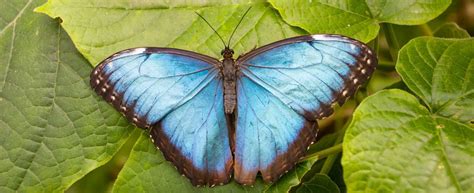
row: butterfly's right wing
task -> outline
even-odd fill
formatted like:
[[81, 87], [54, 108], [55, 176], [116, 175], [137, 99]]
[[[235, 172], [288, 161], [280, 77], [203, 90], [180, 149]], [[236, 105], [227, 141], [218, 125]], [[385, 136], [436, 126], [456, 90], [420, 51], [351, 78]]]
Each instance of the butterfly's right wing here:
[[332, 113], [332, 106], [336, 103], [342, 104], [348, 97], [352, 96], [358, 87], [366, 81], [375, 68], [377, 61], [374, 53], [364, 44], [356, 40], [344, 36], [325, 34], [321, 35], [309, 35], [291, 38], [272, 43], [252, 51], [237, 59], [236, 63], [240, 69], [240, 76], [237, 85], [237, 112], [234, 160], [235, 161], [234, 172], [236, 181], [245, 184], [251, 184], [255, 182], [255, 177], [259, 171], [266, 182], [274, 182], [285, 172], [292, 168], [304, 154], [308, 146], [315, 140], [316, 131], [316, 119], [324, 118]]
[[163, 153], [166, 159], [172, 162], [182, 174], [186, 175], [194, 185], [211, 185], [229, 182], [232, 166], [232, 157], [229, 142], [227, 125], [224, 112], [222, 83], [216, 67], [219, 61], [210, 57], [187, 51], [167, 48], [137, 48], [123, 51], [115, 54], [105, 60], [95, 68], [91, 75], [91, 85], [95, 91], [122, 113], [133, 123], [142, 128], [150, 129], [150, 137]]

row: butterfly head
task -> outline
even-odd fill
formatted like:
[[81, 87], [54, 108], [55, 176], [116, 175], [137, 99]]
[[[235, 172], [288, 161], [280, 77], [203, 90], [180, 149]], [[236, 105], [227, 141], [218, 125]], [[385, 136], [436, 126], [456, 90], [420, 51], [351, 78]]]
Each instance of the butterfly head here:
[[225, 49], [221, 51], [221, 55], [225, 58], [232, 58], [234, 53], [234, 50], [227, 47]]

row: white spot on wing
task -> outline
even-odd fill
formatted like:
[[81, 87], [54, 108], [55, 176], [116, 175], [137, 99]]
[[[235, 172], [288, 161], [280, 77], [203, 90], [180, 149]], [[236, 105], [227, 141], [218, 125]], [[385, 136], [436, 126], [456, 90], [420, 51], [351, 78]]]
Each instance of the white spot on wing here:
[[350, 44], [350, 48], [353, 50], [356, 50], [357, 47], [353, 44]]
[[130, 52], [128, 54], [132, 55], [144, 53], [146, 50], [146, 48], [138, 48], [134, 49]]
[[319, 34], [315, 34], [317, 35], [312, 35], [312, 38], [315, 40], [339, 40], [339, 38], [332, 37], [327, 35]]
[[346, 97], [348, 93], [347, 89], [346, 91], [345, 89], [342, 93], [343, 96]]
[[321, 34], [315, 34], [317, 35], [312, 35], [312, 38], [315, 40], [321, 40], [332, 41], [330, 40], [337, 41], [342, 41], [346, 42], [351, 39], [344, 36], [333, 35]]
[[[120, 58], [133, 55], [141, 54], [145, 52], [146, 52], [146, 48], [136, 48], [134, 49], [128, 50], [123, 52], [119, 52], [119, 53], [113, 55], [112, 58]], [[113, 62], [109, 62], [111, 63], [107, 64], [111, 67]]]

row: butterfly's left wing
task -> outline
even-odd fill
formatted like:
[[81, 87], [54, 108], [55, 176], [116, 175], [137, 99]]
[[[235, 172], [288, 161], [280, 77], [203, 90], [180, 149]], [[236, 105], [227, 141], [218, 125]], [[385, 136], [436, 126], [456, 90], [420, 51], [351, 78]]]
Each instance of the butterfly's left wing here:
[[223, 88], [218, 68], [219, 61], [211, 57], [188, 51], [169, 48], [151, 48], [147, 47], [124, 50], [113, 55], [102, 62], [94, 70], [91, 75], [91, 85], [96, 92], [126, 116], [129, 121], [144, 129], [150, 130], [150, 136], [155, 144], [163, 153], [166, 159], [172, 162], [182, 174], [186, 175], [194, 185], [214, 185], [229, 182], [232, 169], [232, 156], [229, 142], [227, 124], [224, 112], [223, 99]]
[[316, 119], [323, 118], [332, 114], [332, 106], [336, 103], [342, 104], [348, 97], [352, 96], [356, 89], [366, 80], [373, 71], [377, 63], [376, 58], [372, 52], [365, 44], [349, 38], [337, 35], [315, 35], [311, 36], [303, 36], [287, 39], [264, 46], [238, 58], [236, 63], [240, 69], [240, 74], [237, 86], [237, 112], [235, 146], [234, 171], [235, 179], [242, 184], [253, 184], [256, 173], [260, 171], [264, 180], [268, 182], [274, 181], [291, 168], [304, 154], [307, 148], [315, 139], [317, 132]]

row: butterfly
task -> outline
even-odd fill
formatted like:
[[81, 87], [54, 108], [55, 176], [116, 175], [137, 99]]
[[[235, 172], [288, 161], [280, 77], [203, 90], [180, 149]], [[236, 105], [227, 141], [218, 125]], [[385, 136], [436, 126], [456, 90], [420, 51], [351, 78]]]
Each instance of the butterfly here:
[[198, 14], [219, 36], [225, 47], [221, 52], [222, 60], [190, 51], [172, 48], [147, 47], [127, 49], [116, 53], [105, 59], [92, 71], [90, 81], [92, 88], [136, 126], [148, 130], [152, 141], [162, 152], [165, 158], [174, 164], [180, 173], [189, 178], [192, 184], [198, 186], [202, 185], [213, 186], [228, 183], [233, 176], [238, 183], [246, 185], [253, 184], [259, 171], [265, 182], [273, 182], [293, 167], [304, 155], [307, 149], [315, 140], [317, 133], [317, 120], [329, 116], [333, 111], [333, 104], [342, 105], [371, 74], [377, 65], [377, 60], [373, 51], [363, 43], [345, 36], [325, 34], [315, 35], [307, 35], [285, 39], [255, 49], [234, 59], [234, 51], [230, 47], [230, 38], [227, 46], [220, 36], [204, 18]]

